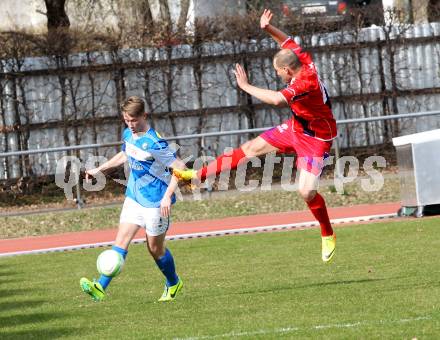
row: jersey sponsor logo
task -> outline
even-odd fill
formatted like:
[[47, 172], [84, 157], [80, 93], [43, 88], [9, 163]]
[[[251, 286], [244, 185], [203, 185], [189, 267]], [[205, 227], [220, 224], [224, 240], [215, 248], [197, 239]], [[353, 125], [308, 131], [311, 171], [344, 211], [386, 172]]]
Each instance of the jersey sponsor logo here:
[[153, 157], [151, 153], [141, 149], [133, 144], [126, 142], [126, 146], [125, 151], [127, 155], [137, 160], [142, 161], [150, 159], [154, 158]]
[[280, 133], [284, 133], [288, 128], [288, 125], [284, 123], [282, 124], [277, 126], [277, 130], [278, 129]]
[[133, 160], [129, 158], [129, 164], [131, 169], [135, 170], [140, 171], [144, 170], [143, 166], [137, 161], [135, 160]]

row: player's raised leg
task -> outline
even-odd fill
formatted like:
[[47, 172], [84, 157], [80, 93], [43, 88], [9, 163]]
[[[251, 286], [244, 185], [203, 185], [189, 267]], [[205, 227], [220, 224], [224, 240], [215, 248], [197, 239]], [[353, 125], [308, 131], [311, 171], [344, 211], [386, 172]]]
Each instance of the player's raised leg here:
[[[315, 173], [303, 169], [299, 169], [300, 173], [299, 180], [299, 192], [307, 204], [310, 210], [319, 223], [320, 224], [322, 240], [322, 260], [325, 262], [329, 262], [333, 257], [335, 253], [336, 240], [336, 236], [331, 225], [324, 199], [317, 191], [319, 180], [319, 174], [313, 174]], [[315, 158], [315, 161], [320, 161]], [[312, 161], [307, 163], [314, 162]]]
[[241, 164], [246, 161], [246, 159], [266, 154], [278, 150], [277, 148], [270, 144], [260, 136], [256, 137], [256, 138], [245, 143], [238, 148], [234, 149], [230, 152], [225, 153], [218, 157], [207, 165], [197, 171], [192, 169], [183, 170], [175, 169], [173, 172], [176, 177], [182, 180], [190, 180], [195, 179], [203, 181], [208, 177], [219, 175], [222, 171], [236, 169]]
[[[135, 224], [127, 223], [120, 223], [115, 243], [112, 247], [112, 249], [121, 254], [125, 261], [128, 252], [128, 247], [131, 241], [136, 234], [139, 228], [139, 226]], [[96, 281], [94, 280], [92, 281], [84, 277], [80, 281], [80, 285], [82, 290], [87, 294], [91, 296], [94, 301], [102, 301], [105, 297], [105, 291], [113, 278], [109, 276], [101, 274], [99, 279]]]

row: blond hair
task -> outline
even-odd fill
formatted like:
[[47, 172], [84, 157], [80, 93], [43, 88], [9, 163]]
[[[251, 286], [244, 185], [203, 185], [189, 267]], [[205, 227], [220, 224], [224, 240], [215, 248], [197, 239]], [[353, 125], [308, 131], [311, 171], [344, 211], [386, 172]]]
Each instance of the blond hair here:
[[275, 54], [274, 59], [274, 64], [278, 67], [289, 67], [295, 70], [301, 67], [301, 64], [297, 56], [292, 50], [288, 49], [283, 49], [281, 50]]
[[144, 100], [137, 96], [129, 96], [131, 97], [127, 98], [123, 104], [121, 104], [121, 110], [122, 112], [127, 114], [132, 117], [139, 117], [145, 114], [145, 105]]

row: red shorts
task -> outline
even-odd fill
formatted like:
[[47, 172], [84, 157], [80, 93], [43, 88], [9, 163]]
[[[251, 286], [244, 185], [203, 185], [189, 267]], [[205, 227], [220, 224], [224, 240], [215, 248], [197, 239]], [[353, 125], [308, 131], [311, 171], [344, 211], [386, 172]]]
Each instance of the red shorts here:
[[324, 160], [329, 157], [329, 153], [332, 143], [331, 141], [323, 141], [307, 135], [301, 132], [294, 131], [293, 124], [293, 119], [290, 119], [273, 128], [266, 131], [259, 136], [273, 146], [277, 148], [279, 153], [292, 153], [297, 155], [296, 163], [297, 169], [303, 169], [317, 176], [320, 175], [324, 166]]

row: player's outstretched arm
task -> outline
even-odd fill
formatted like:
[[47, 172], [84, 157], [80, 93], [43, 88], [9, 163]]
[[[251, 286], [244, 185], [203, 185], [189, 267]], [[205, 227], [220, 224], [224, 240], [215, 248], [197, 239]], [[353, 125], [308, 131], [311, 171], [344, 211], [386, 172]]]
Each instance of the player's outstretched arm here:
[[283, 42], [285, 42], [288, 37], [288, 35], [283, 32], [276, 27], [271, 24], [270, 23], [271, 20], [273, 16], [273, 14], [269, 9], [265, 9], [260, 19], [260, 27], [272, 36], [273, 39], [281, 46]]
[[93, 169], [86, 170], [85, 175], [86, 181], [89, 181], [90, 178], [95, 176], [96, 174], [100, 172], [104, 172], [107, 170], [118, 167], [125, 163], [127, 159], [126, 154], [122, 151], [121, 151], [109, 160], [98, 167]]
[[279, 92], [267, 89], [263, 89], [249, 84], [248, 79], [246, 73], [240, 64], [236, 64], [236, 68], [234, 72], [237, 80], [237, 84], [242, 90], [255, 97], [263, 102], [271, 105], [280, 106], [286, 106], [286, 101]]
[[[161, 201], [160, 207], [161, 215], [164, 217], [169, 217], [171, 212], [171, 206], [172, 196], [178, 186], [178, 180], [175, 176], [171, 176], [171, 179], [167, 189]], [[177, 158], [176, 159], [170, 166], [171, 168], [176, 169], [182, 169], [182, 170], [187, 168], [184, 162]]]

